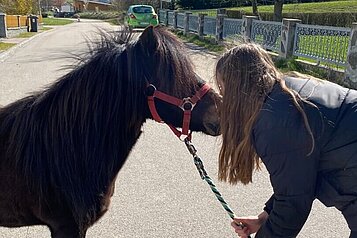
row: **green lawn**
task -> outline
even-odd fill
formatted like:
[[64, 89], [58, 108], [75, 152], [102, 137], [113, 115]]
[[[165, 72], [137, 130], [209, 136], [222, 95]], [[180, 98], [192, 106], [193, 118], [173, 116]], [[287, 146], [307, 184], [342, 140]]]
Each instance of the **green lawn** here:
[[[329, 12], [336, 13], [357, 13], [357, 0], [345, 0], [343, 1], [321, 2], [308, 3], [288, 4], [283, 4], [283, 13], [331, 13]], [[263, 5], [258, 7], [258, 11], [261, 13], [267, 12], [272, 14], [274, 6], [272, 5]], [[247, 13], [252, 13], [252, 7], [251, 6], [247, 7], [243, 7], [228, 8], [226, 9], [233, 10], [239, 10], [243, 11]], [[216, 16], [216, 9], [211, 9], [207, 10], [201, 11], [203, 10], [191, 11], [197, 13], [206, 13], [211, 16]]]
[[[345, 13], [353, 13], [357, 12], [357, 0], [349, 0], [347, 1], [341, 1], [323, 2], [319, 2], [299, 4], [283, 4], [283, 13], [336, 13], [340, 12]], [[258, 11], [262, 13], [265, 12], [273, 12], [274, 5], [270, 5], [268, 6], [258, 6]], [[242, 8], [232, 8], [237, 9], [245, 11], [251, 13], [252, 11], [252, 7], [246, 7]]]
[[9, 43], [0, 42], [0, 51], [3, 51], [8, 49], [17, 44]]
[[14, 38], [29, 38], [37, 34], [37, 32], [24, 32], [22, 33], [21, 33]]
[[46, 25], [64, 25], [68, 24], [73, 23], [73, 20], [60, 18], [43, 18], [43, 24]]

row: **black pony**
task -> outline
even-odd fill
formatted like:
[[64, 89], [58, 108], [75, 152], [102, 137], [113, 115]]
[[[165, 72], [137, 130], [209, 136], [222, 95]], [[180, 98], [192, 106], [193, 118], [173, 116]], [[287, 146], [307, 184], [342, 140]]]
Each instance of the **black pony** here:
[[[192, 66], [185, 53], [183, 44], [176, 39], [174, 35], [160, 27], [148, 27], [139, 38], [126, 43], [115, 41], [104, 41], [91, 57], [77, 68], [60, 79], [45, 90], [17, 101], [0, 109], [0, 225], [10, 227], [37, 225], [47, 225], [55, 238], [84, 238], [87, 230], [107, 211], [114, 188], [116, 176], [141, 133], [141, 127], [147, 118], [152, 118], [148, 105], [146, 91], [148, 83], [154, 85], [158, 90], [178, 98], [193, 96], [202, 86], [203, 82], [197, 79]], [[221, 102], [219, 97], [213, 90], [209, 90], [193, 109], [189, 128], [194, 131], [201, 131], [210, 135], [218, 135], [219, 121], [216, 104]], [[183, 109], [156, 99], [155, 103], [158, 112], [164, 121], [179, 128], [182, 124]]]

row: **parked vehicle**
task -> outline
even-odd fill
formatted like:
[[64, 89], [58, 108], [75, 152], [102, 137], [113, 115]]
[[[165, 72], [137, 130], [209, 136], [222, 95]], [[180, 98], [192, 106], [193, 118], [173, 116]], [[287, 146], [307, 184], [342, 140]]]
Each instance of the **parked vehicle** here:
[[151, 25], [155, 26], [159, 24], [158, 19], [158, 17], [153, 7], [149, 5], [131, 5], [128, 9], [127, 13], [126, 20], [127, 25], [131, 28], [144, 28], [150, 25]]

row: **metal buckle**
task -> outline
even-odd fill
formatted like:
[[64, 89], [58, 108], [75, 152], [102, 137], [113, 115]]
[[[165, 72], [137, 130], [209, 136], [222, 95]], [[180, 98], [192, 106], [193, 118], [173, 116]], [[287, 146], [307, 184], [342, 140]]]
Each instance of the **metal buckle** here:
[[191, 98], [189, 97], [185, 98], [182, 99], [183, 102], [181, 106], [180, 107], [183, 111], [187, 111], [188, 110], [192, 111], [196, 104], [192, 103]]

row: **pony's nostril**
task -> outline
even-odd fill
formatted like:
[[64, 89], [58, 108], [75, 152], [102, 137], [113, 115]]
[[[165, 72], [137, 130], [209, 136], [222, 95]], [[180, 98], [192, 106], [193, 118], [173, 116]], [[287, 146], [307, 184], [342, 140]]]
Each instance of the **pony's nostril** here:
[[207, 122], [206, 127], [208, 131], [208, 134], [213, 135], [213, 136], [220, 135], [220, 125], [217, 123], [208, 123]]

